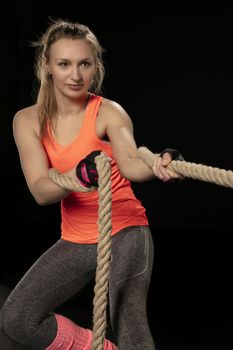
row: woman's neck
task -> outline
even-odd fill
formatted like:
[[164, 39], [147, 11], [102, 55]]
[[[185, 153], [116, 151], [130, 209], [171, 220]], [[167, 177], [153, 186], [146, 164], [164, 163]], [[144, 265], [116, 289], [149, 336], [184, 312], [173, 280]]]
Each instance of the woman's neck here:
[[59, 117], [63, 118], [67, 118], [68, 116], [77, 115], [81, 113], [85, 110], [89, 100], [90, 94], [85, 94], [87, 95], [83, 96], [78, 99], [59, 99], [57, 105], [57, 112]]

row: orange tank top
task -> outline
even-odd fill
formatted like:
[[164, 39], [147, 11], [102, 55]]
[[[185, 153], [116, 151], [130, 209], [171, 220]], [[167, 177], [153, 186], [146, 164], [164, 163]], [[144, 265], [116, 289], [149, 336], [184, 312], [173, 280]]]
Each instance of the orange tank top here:
[[[52, 135], [50, 128], [48, 126], [48, 133], [42, 139], [43, 144], [49, 160], [50, 166], [55, 168], [60, 172], [65, 172], [74, 167], [84, 158], [94, 150], [101, 150], [111, 157], [111, 166], [112, 170], [111, 179], [112, 203], [112, 236], [125, 227], [139, 225], [148, 225], [148, 221], [145, 209], [133, 193], [130, 182], [121, 176], [113, 158], [111, 145], [103, 141], [97, 137], [95, 124], [99, 106], [102, 100], [101, 96], [91, 94], [88, 103], [86, 107], [85, 114], [80, 131], [78, 135], [73, 142], [66, 146], [62, 146], [58, 144]], [[80, 243], [89, 243], [87, 244], [97, 243], [98, 239], [98, 190], [86, 193], [80, 192], [73, 192], [61, 201], [61, 235], [64, 240]]]

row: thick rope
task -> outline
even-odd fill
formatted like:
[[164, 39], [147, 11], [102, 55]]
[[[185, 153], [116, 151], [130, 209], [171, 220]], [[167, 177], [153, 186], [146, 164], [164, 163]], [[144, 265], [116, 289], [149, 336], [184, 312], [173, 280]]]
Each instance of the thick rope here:
[[[169, 164], [167, 168], [183, 176], [204, 181], [213, 183], [227, 187], [233, 188], [233, 171], [229, 170], [226, 170], [218, 168], [200, 164], [192, 163], [184, 161], [173, 160]], [[140, 147], [137, 151], [138, 158], [142, 159], [145, 164], [152, 168], [155, 158], [159, 156], [159, 154], [153, 154], [148, 148], [144, 147]]]
[[71, 191], [82, 192], [90, 192], [97, 188], [94, 187], [84, 187], [76, 181], [69, 177], [64, 175], [65, 174], [60, 173], [54, 168], [50, 168], [49, 171], [49, 176], [53, 182], [63, 188]]
[[[98, 229], [99, 233], [97, 250], [98, 254], [97, 259], [97, 265], [94, 291], [93, 308], [93, 325], [92, 350], [104, 350], [104, 341], [106, 330], [107, 321], [106, 320], [106, 312], [108, 300], [108, 279], [110, 266], [111, 250], [111, 232], [112, 228], [111, 215], [111, 208], [112, 204], [111, 199], [111, 166], [107, 157], [103, 153], [96, 157], [95, 160], [99, 177], [98, 182], [99, 205], [98, 218]], [[60, 173], [56, 169], [52, 168], [49, 171], [49, 176], [53, 182], [63, 188], [74, 191], [89, 192], [95, 190], [96, 187], [85, 188], [78, 184], [78, 182]]]
[[99, 234], [97, 252], [98, 250], [96, 277], [95, 281], [93, 305], [94, 305], [93, 312], [93, 327], [92, 350], [103, 350], [104, 339], [106, 331], [106, 312], [108, 300], [108, 280], [111, 255], [111, 232], [112, 228], [111, 213], [112, 206], [111, 195], [111, 165], [107, 158], [101, 154], [95, 158], [99, 177], [98, 183], [99, 187], [99, 207], [98, 228]]

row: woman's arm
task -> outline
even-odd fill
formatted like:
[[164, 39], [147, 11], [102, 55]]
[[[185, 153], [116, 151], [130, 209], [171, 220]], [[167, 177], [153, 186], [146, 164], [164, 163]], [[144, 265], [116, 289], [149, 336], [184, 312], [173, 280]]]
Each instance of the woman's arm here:
[[[49, 166], [47, 157], [39, 136], [39, 125], [36, 119], [33, 107], [29, 107], [20, 111], [14, 116], [13, 123], [13, 133], [15, 141], [19, 154], [22, 169], [29, 189], [38, 204], [43, 205], [54, 203], [59, 201], [71, 192], [65, 189], [64, 189], [53, 183], [48, 176], [48, 172]], [[75, 177], [75, 168], [73, 170], [66, 174], [66, 175]]]

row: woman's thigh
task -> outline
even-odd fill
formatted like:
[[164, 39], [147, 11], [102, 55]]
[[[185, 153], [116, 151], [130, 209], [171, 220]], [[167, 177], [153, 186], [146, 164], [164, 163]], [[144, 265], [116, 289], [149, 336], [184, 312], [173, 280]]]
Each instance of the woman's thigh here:
[[146, 303], [149, 285], [150, 283], [153, 264], [154, 250], [153, 242], [149, 228], [146, 226], [128, 227], [120, 232], [112, 238], [112, 258], [110, 278], [109, 282], [110, 304], [110, 314], [111, 324], [116, 338], [117, 344], [120, 350], [143, 349], [154, 350], [154, 342], [151, 335], [148, 323]]
[[141, 283], [149, 284], [152, 272], [154, 253], [154, 248], [150, 230], [148, 226], [134, 226], [132, 227], [128, 227], [122, 230], [112, 237], [111, 260], [111, 264], [110, 283], [117, 285], [124, 285], [127, 281], [141, 276], [142, 278]]

